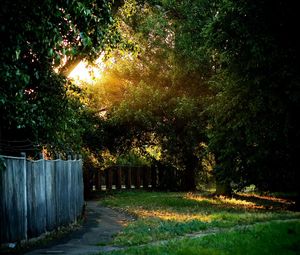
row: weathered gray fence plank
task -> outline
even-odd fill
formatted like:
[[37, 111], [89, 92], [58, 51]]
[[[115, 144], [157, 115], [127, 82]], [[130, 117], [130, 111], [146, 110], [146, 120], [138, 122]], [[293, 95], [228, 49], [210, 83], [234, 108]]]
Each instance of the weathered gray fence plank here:
[[54, 166], [54, 161], [50, 161], [48, 160], [46, 161], [45, 162], [45, 179], [46, 185], [45, 183], [46, 199], [46, 228], [49, 232], [50, 231], [54, 229], [56, 225], [56, 209], [55, 188], [55, 172], [56, 170]]
[[37, 236], [48, 230], [52, 230], [56, 227], [74, 222], [81, 213], [84, 202], [83, 197], [83, 189], [82, 160], [71, 160], [67, 161], [59, 160], [52, 161], [48, 160], [28, 161], [24, 158], [2, 156], [5, 161], [6, 169], [0, 172], [0, 243], [14, 242]]
[[24, 166], [24, 158], [15, 158], [10, 160], [9, 159], [5, 159], [6, 168], [11, 170], [9, 171], [2, 171], [0, 174], [0, 203], [1, 207], [0, 212], [0, 217], [1, 221], [0, 228], [0, 240], [4, 240], [6, 241], [10, 240], [13, 242], [18, 241], [20, 237], [25, 240], [26, 236], [26, 230], [27, 226], [24, 221], [24, 219], [26, 216], [26, 211], [24, 207], [24, 196], [25, 196], [23, 187], [25, 183], [24, 173], [23, 171], [19, 172], [18, 169], [22, 169]]

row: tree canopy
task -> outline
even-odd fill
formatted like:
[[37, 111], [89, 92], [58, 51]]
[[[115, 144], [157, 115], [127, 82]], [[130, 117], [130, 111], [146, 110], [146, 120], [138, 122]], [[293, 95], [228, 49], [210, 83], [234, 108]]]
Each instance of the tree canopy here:
[[[190, 70], [188, 80], [184, 81], [188, 74], [180, 72], [180, 51], [176, 48], [174, 35], [177, 21], [165, 15], [165, 10], [145, 3], [139, 4], [135, 3], [134, 11], [128, 17], [121, 12], [119, 17], [122, 28], [125, 28], [124, 36], [131, 39], [139, 47], [138, 56], [131, 55], [127, 56], [115, 55], [116, 64], [106, 69], [100, 81], [89, 89], [92, 106], [106, 111], [106, 118], [107, 127], [116, 142], [109, 140], [109, 146], [119, 153], [134, 148], [139, 148], [140, 152], [148, 154], [150, 147], [156, 146], [161, 151], [159, 161], [165, 168], [168, 164], [175, 171], [178, 178], [173, 183], [173, 188], [188, 190], [196, 188], [196, 176], [201, 168], [201, 162], [203, 155], [203, 147], [200, 145], [206, 141], [206, 134], [207, 118], [204, 110], [207, 98], [210, 94], [207, 85], [197, 86], [200, 74], [194, 70]], [[178, 32], [183, 38], [185, 32], [177, 28]], [[202, 83], [205, 75], [203, 71]], [[107, 138], [111, 134], [106, 134]], [[156, 160], [152, 160], [154, 165]]]
[[257, 3], [249, 1], [238, 2], [232, 1], [221, 1], [218, 5], [218, 12], [206, 29], [207, 43], [212, 54], [218, 58], [218, 69], [213, 81], [217, 90], [217, 95], [211, 107], [210, 149], [215, 153], [217, 160], [217, 172], [222, 180], [227, 179], [234, 182], [240, 187], [253, 183], [262, 189], [269, 190], [295, 190], [299, 176], [296, 163], [297, 153], [299, 149], [299, 126], [296, 122], [297, 116], [296, 111], [299, 107], [299, 74], [298, 70], [299, 62], [299, 39], [295, 38], [296, 20], [296, 15], [293, 4], [282, 1], [261, 1]]
[[[260, 1], [206, 0], [189, 1], [179, 0], [125, 0], [114, 4], [110, 1], [54, 1], [48, 0], [37, 3], [28, 1], [4, 1], [0, 12], [1, 22], [0, 34], [2, 47], [0, 77], [1, 87], [0, 96], [1, 124], [0, 141], [25, 137], [41, 143], [70, 148], [74, 145], [83, 145], [100, 158], [105, 154], [114, 154], [123, 159], [133, 151], [153, 156], [153, 164], [162, 165], [167, 169], [176, 170], [176, 185], [181, 189], [195, 189], [198, 175], [209, 158], [214, 164], [214, 174], [218, 182], [237, 190], [254, 183], [259, 190], [296, 191], [299, 178], [297, 155], [299, 148], [299, 125], [297, 119], [300, 100], [299, 57], [299, 40], [297, 36], [297, 5], [292, 2], [264, 0]], [[106, 65], [102, 78], [92, 86], [77, 88], [65, 76], [76, 62], [82, 60], [92, 61], [103, 51], [111, 52], [110, 65]]]
[[[0, 16], [1, 22], [0, 35], [1, 39], [0, 44], [2, 51], [0, 55], [1, 66], [0, 71], [0, 81], [1, 85], [0, 96], [1, 126], [0, 139], [2, 144], [9, 140], [23, 140], [28, 139], [35, 143], [60, 145], [67, 143], [66, 147], [71, 145], [71, 141], [78, 135], [72, 134], [78, 132], [79, 126], [78, 120], [74, 116], [78, 110], [75, 98], [67, 97], [67, 91], [72, 91], [77, 89], [66, 80], [66, 76], [75, 64], [84, 59], [92, 60], [111, 47], [119, 40], [119, 35], [115, 33], [110, 1], [103, 0], [99, 1], [92, 0], [86, 1], [54, 1], [50, 0], [40, 1], [9, 1], [3, 0], [1, 4]], [[6, 145], [6, 150], [10, 146]]]

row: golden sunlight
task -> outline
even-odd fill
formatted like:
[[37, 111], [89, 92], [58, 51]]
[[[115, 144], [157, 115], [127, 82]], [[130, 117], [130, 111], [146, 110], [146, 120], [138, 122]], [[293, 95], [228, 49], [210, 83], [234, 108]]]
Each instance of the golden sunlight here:
[[132, 210], [133, 214], [143, 218], [155, 217], [164, 220], [172, 220], [180, 222], [188, 221], [193, 220], [198, 220], [204, 222], [211, 222], [212, 218], [212, 215], [208, 215], [207, 213], [203, 212], [204, 213], [194, 212], [196, 213], [186, 211], [178, 212], [172, 210], [164, 209], [150, 209], [136, 208]]
[[102, 57], [98, 58], [95, 64], [96, 65], [90, 65], [86, 62], [85, 61], [81, 61], [72, 71], [69, 75], [68, 77], [73, 79], [76, 83], [85, 82], [91, 84], [96, 80], [100, 78], [103, 70], [104, 68], [104, 64], [102, 61]]

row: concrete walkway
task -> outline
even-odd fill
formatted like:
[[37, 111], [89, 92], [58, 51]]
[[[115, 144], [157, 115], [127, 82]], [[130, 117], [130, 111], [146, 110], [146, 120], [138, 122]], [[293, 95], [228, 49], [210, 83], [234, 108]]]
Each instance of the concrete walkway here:
[[36, 250], [26, 253], [26, 255], [43, 254], [68, 254], [72, 255], [87, 254], [96, 254], [102, 251], [116, 250], [119, 247], [109, 246], [109, 244], [112, 240], [113, 236], [118, 233], [122, 229], [124, 224], [129, 221], [133, 219], [126, 215], [115, 211], [109, 208], [99, 205], [99, 201], [88, 201], [86, 209], [86, 220], [83, 225], [80, 229], [68, 235], [68, 237], [60, 241], [56, 244], [52, 246]]

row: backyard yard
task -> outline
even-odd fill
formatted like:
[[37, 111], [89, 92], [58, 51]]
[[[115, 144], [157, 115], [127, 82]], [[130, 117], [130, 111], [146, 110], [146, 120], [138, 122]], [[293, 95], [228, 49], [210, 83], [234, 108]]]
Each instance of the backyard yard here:
[[93, 254], [149, 254], [153, 255], [234, 254], [300, 254], [300, 177], [299, 166], [300, 136], [299, 113], [300, 105], [299, 38], [295, 35], [299, 28], [299, 12], [297, 1], [173, 0], [71, 0], [65, 1], [1, 0], [0, 61], [0, 254], [66, 254], [70, 255]]
[[[133, 216], [134, 220], [128, 222], [123, 230], [116, 235], [110, 245], [121, 248], [108, 254], [231, 254], [300, 254], [300, 213], [291, 211], [293, 204], [292, 200], [268, 196], [262, 196], [251, 194], [239, 194], [231, 198], [220, 197], [216, 198], [208, 194], [196, 193], [152, 192], [137, 191], [133, 192], [122, 192], [112, 193], [103, 197], [99, 203]], [[98, 245], [108, 245], [100, 243]]]

